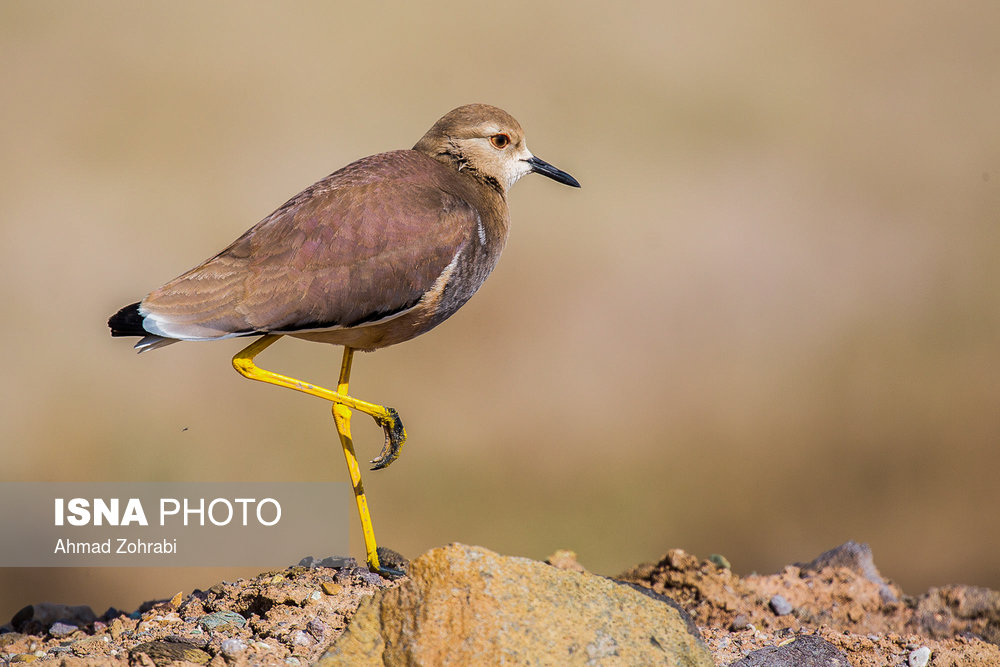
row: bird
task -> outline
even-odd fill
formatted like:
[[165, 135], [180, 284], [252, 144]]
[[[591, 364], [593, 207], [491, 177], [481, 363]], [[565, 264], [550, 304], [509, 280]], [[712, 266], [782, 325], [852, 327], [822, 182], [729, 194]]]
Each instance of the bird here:
[[[397, 410], [351, 397], [348, 392], [354, 350], [371, 351], [404, 342], [435, 328], [465, 304], [493, 271], [505, 245], [510, 225], [506, 193], [524, 175], [535, 172], [568, 186], [581, 187], [575, 178], [529, 152], [522, 126], [507, 111], [485, 104], [469, 104], [453, 109], [434, 123], [412, 149], [385, 152], [358, 159], [298, 193], [219, 253], [116, 312], [108, 321], [112, 337], [139, 336], [135, 347], [140, 353], [181, 341], [208, 341], [242, 337], [257, 338], [233, 357], [232, 364], [244, 377], [296, 390], [330, 401], [355, 493], [370, 570], [395, 577], [397, 571], [381, 565], [350, 431], [351, 409], [370, 415], [386, 433], [382, 452], [371, 462], [373, 470], [383, 469], [397, 459], [407, 435]], [[284, 335], [344, 347], [336, 391], [258, 367], [254, 358]]]

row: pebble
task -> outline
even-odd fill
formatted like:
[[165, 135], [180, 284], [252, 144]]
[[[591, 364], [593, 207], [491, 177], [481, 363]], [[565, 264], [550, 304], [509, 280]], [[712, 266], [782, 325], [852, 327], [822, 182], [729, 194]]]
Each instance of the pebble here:
[[111, 625], [108, 628], [108, 632], [111, 633], [111, 638], [118, 642], [118, 637], [121, 637], [123, 632], [125, 632], [125, 625], [120, 618], [116, 618], [115, 620], [111, 621]]
[[198, 622], [200, 626], [209, 631], [222, 632], [231, 629], [244, 627], [248, 620], [236, 612], [228, 611], [219, 611], [202, 617]]
[[712, 554], [708, 557], [708, 561], [712, 563], [717, 567], [721, 569], [732, 570], [731, 565], [729, 561], [723, 555], [719, 554]]
[[198, 664], [207, 664], [212, 658], [207, 652], [184, 643], [171, 642], [160, 640], [140, 644], [129, 651], [132, 663], [138, 662], [140, 654], [145, 654], [157, 665], [181, 661], [192, 662]]
[[930, 661], [931, 651], [928, 647], [923, 646], [911, 652], [908, 657], [908, 663], [909, 667], [926, 667]]
[[329, 556], [318, 562], [317, 567], [333, 568], [338, 569], [348, 567], [357, 567], [357, 561], [352, 557], [341, 557]]
[[314, 642], [303, 630], [297, 630], [291, 634], [288, 641], [291, 645], [298, 646], [309, 646]]
[[335, 595], [341, 592], [343, 588], [341, 585], [331, 582], [323, 582], [321, 585], [324, 593], [328, 595]]
[[745, 614], [738, 614], [732, 621], [730, 625], [730, 631], [739, 631], [746, 630], [750, 624], [748, 616]]
[[221, 644], [221, 651], [224, 657], [229, 658], [234, 658], [244, 651], [247, 647], [245, 642], [243, 640], [234, 638], [224, 640]]
[[355, 570], [356, 578], [363, 582], [375, 586], [379, 586], [383, 585], [383, 578], [378, 574], [365, 569], [360, 569]]
[[196, 633], [193, 629], [190, 634], [176, 634], [168, 635], [165, 639], [168, 641], [180, 643], [186, 643], [196, 647], [204, 649], [210, 642], [207, 636], [197, 636], [202, 634], [199, 628]]
[[294, 657], [287, 657], [289, 658], [285, 658], [285, 663], [291, 665], [297, 665], [301, 664], [299, 659]]
[[68, 636], [79, 630], [78, 626], [71, 624], [56, 621], [49, 629], [49, 633], [54, 637], [60, 638]]
[[793, 609], [792, 605], [781, 595], [774, 595], [769, 602], [770, 606], [776, 615], [780, 616], [790, 614]]
[[318, 640], [322, 640], [326, 630], [326, 624], [318, 618], [314, 618], [309, 621], [306, 630]]
[[315, 601], [321, 599], [322, 595], [319, 591], [315, 591], [310, 594], [310, 599]]
[[298, 566], [302, 567], [311, 568], [317, 567], [316, 566], [317, 559], [312, 556], [306, 556], [299, 561]]

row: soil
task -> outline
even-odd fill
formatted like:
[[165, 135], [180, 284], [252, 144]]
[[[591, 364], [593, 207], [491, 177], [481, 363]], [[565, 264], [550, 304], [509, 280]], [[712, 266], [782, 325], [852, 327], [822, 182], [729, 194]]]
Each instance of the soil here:
[[911, 664], [911, 655], [925, 647], [930, 649], [931, 667], [964, 666], [1000, 666], [1000, 593], [983, 588], [959, 585], [932, 589], [912, 598], [879, 575], [866, 546], [848, 542], [807, 564], [788, 565], [779, 574], [738, 576], [720, 556], [703, 561], [681, 550], [672, 550], [657, 563], [643, 564], [623, 574], [621, 579], [647, 586], [678, 601], [694, 618], [719, 665], [728, 665], [757, 649], [784, 644], [803, 634], [815, 634], [839, 647], [853, 667], [879, 667]]
[[[681, 550], [672, 550], [657, 562], [640, 565], [615, 578], [647, 587], [671, 597], [689, 612], [705, 639], [718, 666], [730, 665], [756, 650], [785, 644], [802, 635], [817, 635], [840, 649], [853, 667], [927, 664], [931, 666], [1000, 666], [1000, 593], [982, 588], [958, 585], [932, 589], [919, 596], [909, 597], [879, 574], [865, 545], [847, 543], [807, 564], [789, 565], [777, 574], [738, 576], [721, 555], [702, 560]], [[251, 579], [219, 583], [208, 590], [148, 603], [130, 614], [113, 609], [96, 618], [89, 608], [42, 604], [26, 607], [1, 629], [0, 656], [6, 663], [37, 662], [78, 667], [96, 665], [165, 665], [178, 660], [209, 665], [293, 665], [314, 662], [345, 628], [362, 598], [394, 584], [346, 559], [332, 567], [300, 566], [261, 574]], [[554, 567], [583, 570], [571, 552], [559, 552], [548, 560]]]

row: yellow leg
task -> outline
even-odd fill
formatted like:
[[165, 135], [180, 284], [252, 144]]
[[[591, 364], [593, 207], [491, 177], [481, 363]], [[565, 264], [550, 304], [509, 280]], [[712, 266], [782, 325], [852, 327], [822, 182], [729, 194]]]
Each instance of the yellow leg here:
[[336, 392], [259, 368], [253, 362], [254, 357], [276, 341], [281, 335], [266, 335], [234, 356], [233, 363], [236, 370], [248, 378], [300, 391], [331, 401], [333, 415], [345, 457], [359, 514], [366, 551], [366, 558], [369, 569], [388, 577], [401, 576], [402, 572], [382, 567], [377, 552], [377, 547], [350, 429], [351, 408], [357, 409], [372, 416], [386, 430], [386, 443], [380, 456], [373, 462], [373, 469], [379, 469], [388, 465], [398, 457], [400, 448], [405, 440], [405, 433], [398, 415], [394, 409], [357, 400], [347, 395], [353, 352], [351, 348], [345, 346], [338, 385]]
[[[349, 472], [361, 522], [368, 566], [373, 571], [382, 571], [377, 552], [377, 545], [375, 539], [356, 455], [354, 450], [350, 427], [351, 409], [342, 404], [333, 403], [332, 410]], [[345, 347], [337, 390], [338, 394], [347, 395], [353, 352], [351, 348]]]
[[341, 393], [263, 369], [255, 365], [254, 358], [261, 352], [279, 339], [280, 335], [269, 334], [262, 337], [236, 354], [233, 359], [234, 368], [240, 373], [248, 378], [300, 391], [367, 414], [372, 417], [385, 433], [386, 439], [380, 454], [371, 461], [373, 471], [385, 468], [398, 458], [401, 448], [405, 442], [406, 436], [399, 414], [395, 409], [362, 401]]

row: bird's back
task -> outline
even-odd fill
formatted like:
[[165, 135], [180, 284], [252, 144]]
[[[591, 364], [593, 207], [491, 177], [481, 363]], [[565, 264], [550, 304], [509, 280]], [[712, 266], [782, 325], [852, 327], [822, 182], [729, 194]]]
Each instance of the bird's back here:
[[295, 196], [215, 256], [153, 292], [137, 306], [145, 331], [168, 338], [202, 340], [260, 333], [283, 333], [370, 349], [412, 338], [443, 320], [471, 296], [493, 268], [506, 238], [508, 222], [505, 198], [482, 188], [471, 178], [419, 152], [410, 150], [384, 153], [357, 160]]

